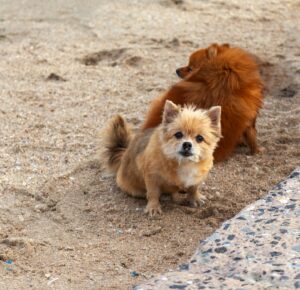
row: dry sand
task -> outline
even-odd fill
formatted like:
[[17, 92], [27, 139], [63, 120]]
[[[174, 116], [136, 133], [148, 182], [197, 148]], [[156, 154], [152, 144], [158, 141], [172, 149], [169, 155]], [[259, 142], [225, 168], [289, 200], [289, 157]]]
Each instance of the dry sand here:
[[[213, 232], [220, 223], [263, 195], [299, 164], [299, 116], [300, 112], [299, 77], [300, 73], [299, 30], [300, 1], [254, 1], [136, 1], [57, 1], [8, 1], [0, 0], [0, 13], [0, 218], [0, 289], [125, 289], [159, 272], [168, 270], [189, 259], [199, 241]], [[116, 188], [115, 181], [100, 170], [101, 162], [96, 154], [98, 147], [96, 133], [113, 114], [121, 113], [137, 126], [142, 121], [150, 101], [176, 81], [175, 69], [187, 62], [188, 55], [198, 47], [204, 47], [213, 42], [226, 42], [246, 48], [261, 58], [263, 63], [263, 75], [268, 88], [265, 97], [265, 104], [258, 120], [259, 143], [267, 149], [264, 154], [249, 157], [245, 148], [240, 148], [228, 162], [216, 165], [202, 189], [208, 200], [205, 206], [197, 210], [174, 205], [169, 200], [163, 201], [164, 215], [151, 219], [141, 212], [147, 202], [128, 197]], [[137, 271], [138, 277], [132, 277], [132, 271]], [[4, 265], [9, 258], [14, 264]]]

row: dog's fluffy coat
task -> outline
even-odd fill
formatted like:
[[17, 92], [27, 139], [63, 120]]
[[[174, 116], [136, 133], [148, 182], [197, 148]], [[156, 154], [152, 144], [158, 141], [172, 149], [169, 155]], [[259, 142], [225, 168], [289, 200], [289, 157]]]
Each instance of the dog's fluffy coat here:
[[146, 197], [148, 201], [146, 211], [151, 215], [161, 213], [159, 198], [162, 193], [170, 193], [175, 200], [178, 191], [183, 190], [188, 193], [188, 200], [195, 205], [200, 205], [200, 194], [198, 190], [199, 185], [213, 166], [213, 152], [221, 136], [220, 121], [221, 107], [213, 107], [209, 111], [197, 110], [191, 106], [182, 108], [167, 100], [164, 109], [162, 123], [157, 128], [141, 131], [134, 136], [122, 116], [117, 116], [110, 121], [104, 135], [104, 145], [103, 160], [107, 168], [116, 174], [117, 184], [122, 190], [135, 197]]
[[142, 128], [145, 130], [156, 126], [161, 123], [163, 108], [166, 100], [170, 100], [176, 104], [182, 105], [187, 104], [193, 104], [198, 108], [208, 109], [213, 106], [222, 106], [222, 117], [221, 124], [223, 137], [214, 153], [215, 160], [220, 161], [226, 159], [232, 152], [238, 143], [243, 139], [249, 147], [252, 153], [260, 152], [256, 140], [256, 131], [255, 124], [258, 113], [262, 105], [262, 84], [257, 65], [252, 55], [239, 48], [231, 47], [227, 44], [220, 45], [214, 44], [205, 49], [201, 49], [193, 53], [190, 57], [189, 66], [177, 69], [177, 74], [184, 79], [173, 86], [163, 95], [153, 101], [145, 121]]

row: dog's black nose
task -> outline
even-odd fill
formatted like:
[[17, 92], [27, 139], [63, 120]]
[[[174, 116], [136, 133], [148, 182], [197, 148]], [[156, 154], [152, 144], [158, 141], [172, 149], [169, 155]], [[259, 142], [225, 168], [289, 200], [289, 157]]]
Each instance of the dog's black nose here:
[[190, 151], [192, 147], [192, 143], [190, 142], [184, 142], [182, 145], [183, 150], [186, 151]]
[[176, 73], [178, 77], [181, 77], [180, 70], [181, 69], [176, 69]]

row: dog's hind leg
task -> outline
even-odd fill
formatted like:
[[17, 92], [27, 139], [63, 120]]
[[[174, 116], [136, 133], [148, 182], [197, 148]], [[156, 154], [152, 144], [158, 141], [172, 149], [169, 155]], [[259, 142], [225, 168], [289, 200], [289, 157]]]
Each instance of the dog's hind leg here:
[[259, 153], [263, 151], [263, 148], [260, 148], [257, 143], [257, 132], [255, 126], [255, 119], [252, 125], [253, 126], [248, 127], [244, 133], [244, 136], [246, 143], [248, 146], [252, 155], [253, 154]]

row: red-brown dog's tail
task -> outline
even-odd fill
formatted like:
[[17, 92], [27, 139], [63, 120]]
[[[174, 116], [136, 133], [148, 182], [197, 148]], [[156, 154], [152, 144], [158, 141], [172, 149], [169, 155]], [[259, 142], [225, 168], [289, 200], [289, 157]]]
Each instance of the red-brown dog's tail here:
[[105, 129], [103, 141], [104, 150], [102, 152], [102, 160], [104, 161], [104, 165], [107, 170], [111, 172], [116, 173], [120, 166], [122, 157], [129, 144], [131, 140], [133, 135], [128, 125], [123, 118], [119, 115], [117, 115], [109, 122], [107, 128]]

